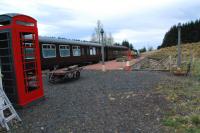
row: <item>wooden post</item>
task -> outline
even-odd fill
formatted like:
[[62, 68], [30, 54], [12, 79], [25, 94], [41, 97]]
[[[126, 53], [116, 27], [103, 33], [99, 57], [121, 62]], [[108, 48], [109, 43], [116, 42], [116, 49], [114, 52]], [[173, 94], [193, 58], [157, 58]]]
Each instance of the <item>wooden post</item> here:
[[169, 69], [170, 73], [172, 70], [171, 71], [172, 65], [172, 56], [170, 54], [169, 59]]
[[[195, 70], [193, 69], [195, 69], [195, 64], [194, 66], [195, 61], [195, 57], [194, 54], [192, 54], [192, 60], [191, 70]], [[193, 75], [193, 71], [191, 73], [191, 75]], [[191, 52], [192, 53], [193, 53], [193, 51]]]

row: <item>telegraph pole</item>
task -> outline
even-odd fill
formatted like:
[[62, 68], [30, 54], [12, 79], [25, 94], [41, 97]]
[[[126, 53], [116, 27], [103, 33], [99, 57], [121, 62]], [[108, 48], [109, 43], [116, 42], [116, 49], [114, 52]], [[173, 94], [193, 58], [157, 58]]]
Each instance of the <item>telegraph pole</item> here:
[[181, 65], [181, 45], [180, 47], [181, 43], [181, 23], [179, 23], [178, 26], [178, 53], [177, 66], [180, 67]]
[[105, 72], [105, 68], [104, 57], [104, 44], [103, 37], [104, 31], [102, 27], [101, 30], [102, 31], [100, 31], [102, 39], [102, 45], [101, 49], [102, 55], [102, 71]]

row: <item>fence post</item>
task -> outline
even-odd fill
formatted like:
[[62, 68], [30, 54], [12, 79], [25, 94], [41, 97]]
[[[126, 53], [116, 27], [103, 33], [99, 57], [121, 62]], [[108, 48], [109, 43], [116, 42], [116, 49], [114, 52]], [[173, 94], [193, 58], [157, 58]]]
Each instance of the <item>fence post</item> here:
[[172, 69], [171, 71], [172, 63], [172, 58], [170, 54], [169, 59], [169, 70], [171, 73]]
[[195, 64], [195, 57], [193, 53], [191, 51], [191, 57], [192, 55], [191, 59], [192, 57], [191, 62], [191, 76], [195, 75], [194, 74]]

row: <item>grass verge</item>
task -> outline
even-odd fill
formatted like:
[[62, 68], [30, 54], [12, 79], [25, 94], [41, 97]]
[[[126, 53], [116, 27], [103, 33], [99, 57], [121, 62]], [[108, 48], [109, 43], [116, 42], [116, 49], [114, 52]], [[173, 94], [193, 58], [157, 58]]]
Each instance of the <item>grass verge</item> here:
[[162, 123], [166, 128], [169, 132], [182, 133], [200, 133], [200, 83], [198, 80], [190, 78], [182, 78], [172, 77], [174, 78], [170, 78], [163, 82], [158, 85], [157, 90], [159, 93], [164, 94], [165, 98], [170, 102], [170, 108], [165, 115], [164, 120], [163, 118]]

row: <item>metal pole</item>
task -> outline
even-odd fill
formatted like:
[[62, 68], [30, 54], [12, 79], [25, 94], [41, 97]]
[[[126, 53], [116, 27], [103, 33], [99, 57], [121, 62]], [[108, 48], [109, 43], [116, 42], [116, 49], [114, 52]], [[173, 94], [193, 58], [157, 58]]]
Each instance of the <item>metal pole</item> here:
[[100, 45], [101, 41], [101, 35], [100, 30], [98, 34], [100, 35], [98, 35], [99, 43]]
[[103, 38], [103, 34], [102, 36], [102, 65], [104, 65], [104, 49]]
[[178, 53], [177, 66], [180, 67], [181, 65], [181, 45], [180, 47], [181, 43], [181, 23], [179, 23], [178, 26]]
[[105, 71], [105, 67], [104, 56], [104, 46], [103, 37], [103, 33], [102, 35], [102, 71]]
[[102, 70], [104, 73], [105, 69], [104, 58], [104, 46], [103, 33], [104, 33], [103, 29], [101, 29], [101, 33], [102, 39], [101, 38], [102, 42], [102, 48], [101, 46], [102, 57]]

